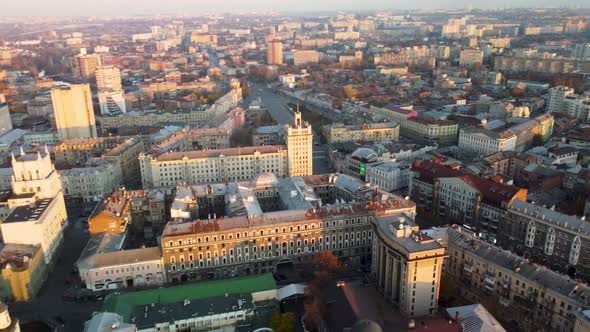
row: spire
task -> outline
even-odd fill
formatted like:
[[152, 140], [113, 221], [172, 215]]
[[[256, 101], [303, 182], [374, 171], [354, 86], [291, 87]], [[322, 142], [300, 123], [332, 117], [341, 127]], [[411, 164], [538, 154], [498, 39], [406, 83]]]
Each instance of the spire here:
[[24, 156], [25, 154], [24, 150], [21, 144], [20, 149], [19, 153], [20, 151], [20, 156]]
[[16, 159], [14, 153], [11, 153], [11, 159], [13, 167], [14, 167], [14, 166], [16, 163]]

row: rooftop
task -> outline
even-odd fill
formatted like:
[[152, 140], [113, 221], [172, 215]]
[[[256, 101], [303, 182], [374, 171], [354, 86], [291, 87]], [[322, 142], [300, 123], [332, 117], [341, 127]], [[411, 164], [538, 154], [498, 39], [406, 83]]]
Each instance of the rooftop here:
[[147, 263], [161, 260], [162, 255], [159, 247], [150, 247], [146, 248], [106, 252], [98, 252], [93, 255], [87, 256], [83, 259], [78, 260], [77, 265], [79, 269], [89, 269], [114, 266], [127, 266], [132, 264]]
[[515, 200], [512, 205], [508, 206], [508, 211], [526, 215], [546, 223], [568, 229], [574, 232], [590, 235], [590, 223], [589, 223], [574, 216], [567, 215], [542, 206], [530, 203], [520, 200]]
[[234, 148], [195, 151], [181, 152], [170, 152], [154, 157], [159, 162], [179, 160], [186, 158], [191, 159], [212, 158], [216, 158], [222, 156], [232, 156], [251, 155], [257, 152], [261, 154], [267, 154], [278, 153], [287, 149], [285, 145], [280, 145], [276, 146], [257, 146]]
[[560, 274], [549, 269], [541, 265], [535, 264], [511, 252], [492, 245], [480, 239], [454, 228], [449, 228], [448, 232], [449, 238], [449, 246], [453, 245], [473, 254], [488, 262], [502, 268], [513, 272], [528, 280], [528, 282], [537, 284], [541, 288], [557, 293], [584, 307], [590, 306], [590, 289], [587, 285], [572, 279], [565, 275]]
[[48, 208], [51, 203], [55, 198], [51, 199], [42, 199], [37, 201], [33, 204], [28, 206], [20, 206], [15, 208], [11, 213], [2, 223], [23, 222], [34, 222], [38, 221]]
[[463, 332], [507, 332], [496, 319], [480, 304], [473, 304], [459, 307], [447, 308], [446, 310], [450, 317], [455, 318], [458, 313], [459, 316], [459, 321], [463, 327]]
[[130, 322], [131, 318], [136, 307], [141, 307], [153, 304], [156, 305], [163, 305], [187, 301], [198, 302], [206, 299], [228, 295], [250, 295], [253, 293], [276, 289], [276, 284], [272, 274], [268, 273], [251, 276], [204, 282], [141, 291], [122, 293], [111, 293], [105, 299], [103, 307], [103, 311], [114, 312], [120, 314], [125, 322]]

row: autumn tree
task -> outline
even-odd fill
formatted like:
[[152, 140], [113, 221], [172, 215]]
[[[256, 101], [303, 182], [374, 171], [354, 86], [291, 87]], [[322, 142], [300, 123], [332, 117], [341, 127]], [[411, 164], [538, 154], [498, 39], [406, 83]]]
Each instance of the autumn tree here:
[[291, 312], [283, 313], [275, 312], [271, 319], [271, 326], [274, 332], [294, 332], [296, 327], [296, 318], [295, 314]]

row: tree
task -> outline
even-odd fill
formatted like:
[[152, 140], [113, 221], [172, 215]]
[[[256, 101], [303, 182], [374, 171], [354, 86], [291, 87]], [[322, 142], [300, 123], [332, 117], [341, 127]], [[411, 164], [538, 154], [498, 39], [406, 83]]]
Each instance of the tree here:
[[294, 332], [296, 327], [296, 318], [295, 314], [291, 312], [283, 313], [275, 312], [271, 319], [271, 326], [274, 332]]
[[323, 251], [316, 257], [316, 266], [320, 269], [330, 274], [333, 274], [339, 271], [341, 267], [340, 261], [333, 251]]

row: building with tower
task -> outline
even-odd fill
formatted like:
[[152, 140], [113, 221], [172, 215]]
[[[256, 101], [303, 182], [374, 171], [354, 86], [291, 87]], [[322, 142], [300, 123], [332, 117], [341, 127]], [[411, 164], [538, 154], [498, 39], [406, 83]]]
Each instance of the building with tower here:
[[294, 114], [295, 118], [294, 126], [288, 125], [285, 126], [286, 132], [286, 142], [288, 153], [288, 162], [289, 176], [304, 176], [313, 174], [313, 156], [312, 152], [313, 148], [313, 137], [311, 125], [307, 122], [303, 122], [301, 113], [298, 109]]
[[275, 40], [273, 39], [271, 42], [267, 43], [267, 64], [272, 65], [279, 65], [283, 63], [283, 51], [282, 49], [283, 45], [281, 41]]
[[51, 94], [57, 131], [61, 140], [69, 139], [88, 138], [97, 137], [97, 133], [95, 121], [95, 117], [92, 104], [92, 95], [88, 84], [73, 84], [71, 85], [62, 85], [52, 89]]
[[22, 148], [19, 156], [12, 156], [13, 177], [12, 182], [12, 196], [7, 200], [10, 213], [0, 224], [0, 228], [4, 243], [31, 245], [40, 245], [48, 265], [53, 259], [55, 253], [63, 239], [63, 230], [67, 225], [67, 215], [60, 178], [51, 161], [49, 151], [47, 147], [41, 151], [25, 154]]
[[149, 153], [141, 153], [139, 157], [143, 188], [148, 189], [156, 188], [170, 190], [183, 183], [215, 183], [229, 181], [241, 181], [250, 180], [260, 173], [271, 173], [278, 177], [305, 176], [313, 174], [313, 137], [311, 125], [302, 120], [301, 113], [296, 111], [293, 124], [280, 127], [278, 132], [280, 145], [272, 145], [230, 148], [199, 150], [191, 149], [192, 145], [179, 145], [174, 152], [163, 150], [156, 150]]

